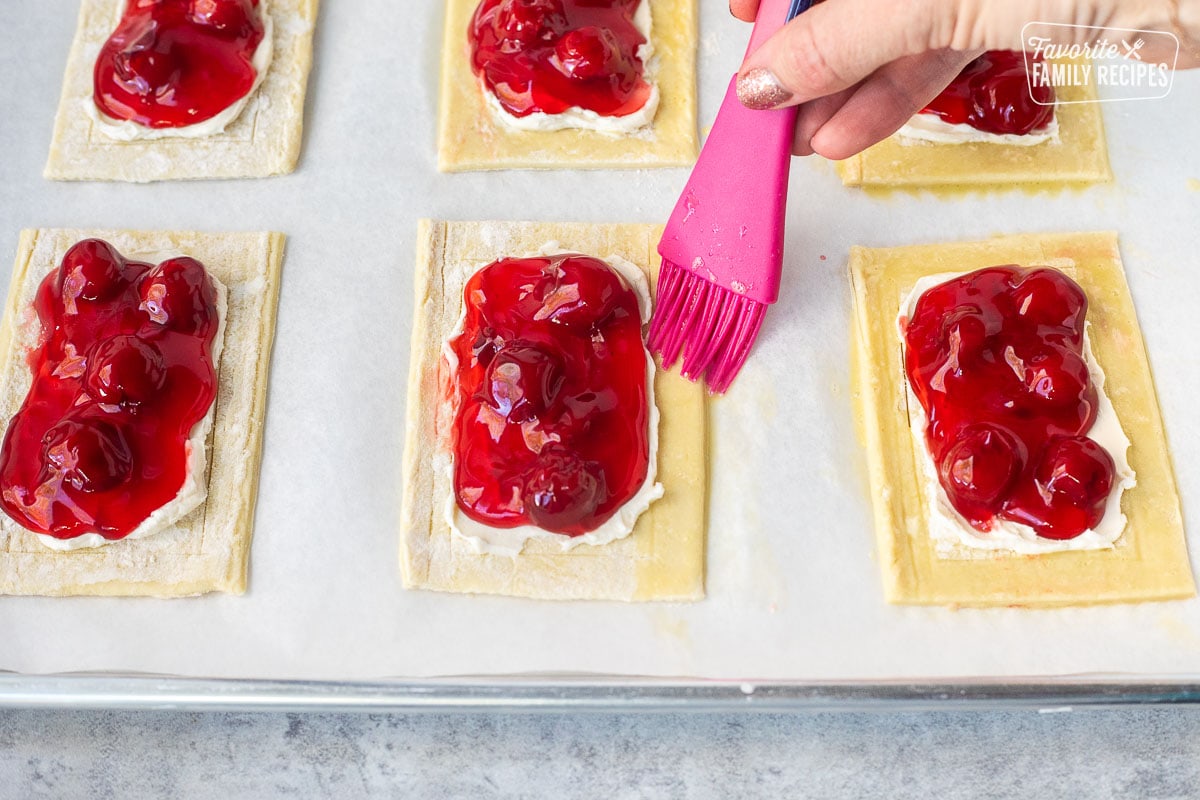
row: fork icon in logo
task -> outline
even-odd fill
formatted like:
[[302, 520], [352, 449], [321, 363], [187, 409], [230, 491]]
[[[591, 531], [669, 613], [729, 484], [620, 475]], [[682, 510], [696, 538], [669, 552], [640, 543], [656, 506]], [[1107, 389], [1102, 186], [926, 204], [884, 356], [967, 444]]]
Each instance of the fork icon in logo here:
[[1125, 49], [1124, 58], [1142, 61], [1142, 57], [1138, 51], [1143, 47], [1145, 43], [1144, 39], [1139, 38], [1131, 45], [1127, 40], [1122, 40], [1122, 45]]

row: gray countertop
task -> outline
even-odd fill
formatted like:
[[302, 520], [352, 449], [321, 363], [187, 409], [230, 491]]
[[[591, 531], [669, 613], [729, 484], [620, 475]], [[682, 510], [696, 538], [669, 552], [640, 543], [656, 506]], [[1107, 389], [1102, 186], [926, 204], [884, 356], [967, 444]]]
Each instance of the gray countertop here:
[[423, 797], [504, 797], [725, 798], [741, 796], [939, 798], [977, 797], [1116, 798], [1190, 798], [1200, 796], [1200, 715], [1191, 709], [1130, 709], [1059, 713], [1029, 711], [887, 714], [697, 715], [526, 714], [346, 715], [0, 711], [0, 798], [215, 797], [225, 798], [402, 796]]

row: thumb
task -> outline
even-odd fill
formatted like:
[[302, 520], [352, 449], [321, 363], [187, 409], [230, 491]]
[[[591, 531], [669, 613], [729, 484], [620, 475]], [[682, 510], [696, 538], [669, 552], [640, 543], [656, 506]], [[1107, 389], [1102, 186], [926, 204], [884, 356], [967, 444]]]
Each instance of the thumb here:
[[920, 12], [897, 11], [895, 3], [876, 0], [838, 0], [819, 4], [794, 19], [747, 57], [739, 73], [737, 88], [739, 99], [749, 108], [762, 109], [793, 105], [838, 92], [856, 84], [885, 64], [928, 50], [935, 31], [953, 25], [957, 2], [926, 2], [918, 4]]

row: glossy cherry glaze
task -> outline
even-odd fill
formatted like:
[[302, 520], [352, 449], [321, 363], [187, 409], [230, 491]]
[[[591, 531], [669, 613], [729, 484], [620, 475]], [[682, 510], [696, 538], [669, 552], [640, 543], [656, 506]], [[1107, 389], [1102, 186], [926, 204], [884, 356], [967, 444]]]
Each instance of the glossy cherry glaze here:
[[187, 472], [186, 443], [193, 426], [206, 415], [215, 395], [217, 381], [210, 351], [219, 325], [215, 288], [201, 263], [187, 256], [169, 259], [156, 266], [125, 259], [108, 242], [92, 239], [78, 242], [39, 286], [34, 304], [42, 329], [41, 344], [27, 356], [34, 380], [24, 403], [9, 424], [0, 453], [0, 506], [23, 527], [64, 540], [95, 532], [107, 539], [121, 539], [180, 492]]
[[1070, 539], [1099, 524], [1115, 475], [1110, 454], [1086, 436], [1096, 418], [1097, 396], [1082, 349], [1087, 300], [1081, 288], [1064, 274], [1054, 269], [1001, 266], [976, 271], [931, 288], [920, 297], [904, 329], [908, 381], [926, 414], [926, 443], [938, 469], [939, 480], [954, 508], [975, 528], [986, 532], [997, 517], [1031, 526], [1041, 538]]
[[128, 0], [122, 19], [99, 53], [94, 70], [94, 101], [101, 112], [114, 119], [129, 120], [150, 128], [179, 128], [209, 120], [247, 94], [257, 78], [252, 58], [265, 33], [257, 0]]
[[964, 124], [988, 133], [1022, 135], [1045, 128], [1053, 119], [1055, 94], [1053, 86], [1030, 86], [1024, 56], [1020, 51], [987, 51], [966, 66], [954, 81], [923, 109], [921, 113], [932, 114], [951, 124]]
[[507, 112], [520, 118], [537, 111], [555, 115], [576, 106], [606, 116], [625, 116], [645, 106], [651, 90], [644, 78], [644, 65], [637, 56], [638, 48], [647, 42], [632, 21], [641, 0], [483, 0], [474, 13], [469, 29], [473, 69]]
[[474, 273], [463, 290], [466, 313], [463, 332], [448, 343], [458, 359], [452, 389], [457, 407], [453, 431], [455, 465], [454, 488], [459, 507], [472, 519], [497, 528], [531, 525], [573, 537], [596, 529], [639, 490], [647, 475], [649, 464], [647, 366], [637, 297], [612, 268], [595, 258], [573, 255], [499, 260]]

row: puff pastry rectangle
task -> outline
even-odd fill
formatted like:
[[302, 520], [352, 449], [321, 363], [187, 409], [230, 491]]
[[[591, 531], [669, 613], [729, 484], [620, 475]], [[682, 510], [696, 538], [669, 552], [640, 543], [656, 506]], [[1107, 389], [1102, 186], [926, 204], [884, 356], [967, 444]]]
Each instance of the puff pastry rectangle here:
[[[849, 263], [855, 303], [855, 397], [866, 443], [879, 556], [888, 602], [917, 604], [1051, 606], [1173, 599], [1195, 594], [1172, 465], [1145, 349], [1113, 232], [1012, 236], [977, 242], [877, 249], [853, 247]], [[1122, 509], [1129, 523], [1114, 549], [1055, 553], [1031, 556], [1003, 553], [969, 559], [939, 558], [927, 532], [925, 486], [920, 480], [919, 459], [929, 457], [914, 444], [909, 423], [903, 356], [896, 323], [901, 300], [921, 276], [1005, 264], [1057, 267], [1080, 284], [1089, 298], [1089, 333], [1093, 351], [1106, 376], [1105, 388], [1131, 444], [1129, 456], [1138, 484], [1122, 496]]]
[[1055, 111], [1059, 121], [1060, 141], [1027, 146], [986, 143], [970, 143], [947, 145], [922, 142], [902, 145], [895, 134], [858, 154], [835, 164], [844, 185], [880, 188], [906, 188], [929, 187], [966, 188], [1018, 184], [1031, 186], [1084, 184], [1111, 181], [1102, 117], [1094, 87], [1068, 87], [1056, 89], [1060, 102]]
[[174, 251], [197, 257], [229, 289], [225, 336], [218, 369], [218, 391], [213, 425], [208, 444], [208, 494], [205, 503], [166, 531], [145, 538], [121, 541], [98, 548], [61, 551], [49, 549], [6, 516], [0, 513], [0, 594], [33, 595], [101, 595], [177, 597], [217, 591], [244, 593], [258, 481], [269, 364], [273, 340], [284, 236], [278, 233], [141, 232], [112, 230], [37, 229], [23, 231], [0, 332], [0, 418], [5, 424], [21, 406], [31, 382], [20, 324], [29, 322], [31, 304], [38, 285], [74, 243], [93, 236], [107, 240], [128, 258]]
[[272, 0], [269, 7], [274, 29], [273, 57], [264, 80], [236, 120], [222, 133], [200, 138], [170, 138], [124, 142], [111, 139], [95, 128], [84, 107], [92, 101], [94, 61], [122, 15], [126, 0], [83, 0], [76, 33], [68, 58], [49, 157], [43, 176], [50, 179], [142, 182], [189, 179], [262, 177], [293, 172], [301, 147], [306, 86], [312, 59], [313, 28], [317, 11], [318, 0]]
[[697, 0], [648, 0], [652, 15], [651, 38], [654, 48], [661, 102], [649, 131], [617, 136], [587, 130], [515, 131], [502, 127], [485, 104], [480, 84], [471, 69], [468, 27], [479, 0], [446, 0], [446, 23], [443, 42], [438, 131], [438, 168], [446, 172], [519, 168], [631, 168], [687, 166], [694, 162], [698, 153], [695, 57], [698, 37]]
[[706, 493], [706, 398], [702, 387], [661, 369], [656, 372], [655, 394], [660, 413], [658, 477], [666, 492], [638, 520], [631, 536], [600, 546], [581, 545], [563, 554], [555, 542], [531, 540], [518, 557], [479, 554], [448, 528], [442, 506], [452, 492], [445, 441], [450, 424], [448, 404], [442, 402], [446, 379], [442, 347], [461, 314], [463, 284], [477, 269], [501, 257], [527, 255], [553, 240], [564, 248], [600, 257], [619, 255], [642, 267], [654, 282], [660, 226], [426, 221], [420, 222], [415, 283], [416, 299], [408, 389], [407, 435], [402, 496], [400, 563], [405, 587], [474, 593], [489, 593], [550, 599], [689, 600], [703, 597]]

